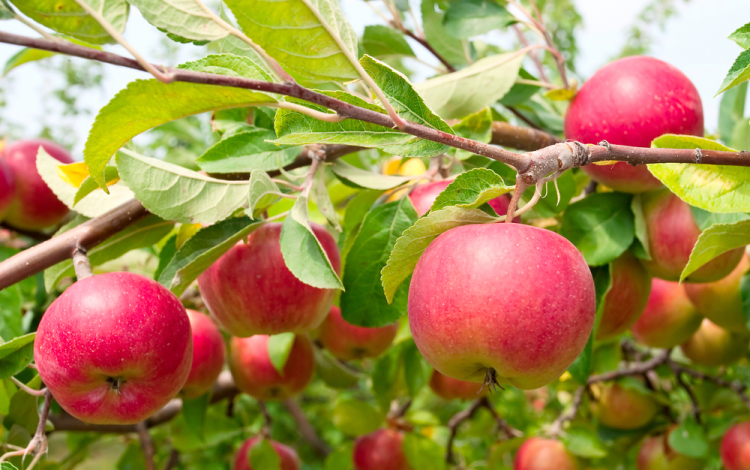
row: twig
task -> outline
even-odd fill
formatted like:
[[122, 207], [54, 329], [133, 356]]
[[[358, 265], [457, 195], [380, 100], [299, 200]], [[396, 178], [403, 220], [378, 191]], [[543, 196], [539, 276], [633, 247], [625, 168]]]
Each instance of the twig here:
[[571, 407], [567, 412], [560, 415], [552, 424], [549, 429], [549, 435], [552, 437], [558, 437], [562, 432], [564, 424], [574, 419], [582, 403], [583, 394], [587, 387], [581, 386], [576, 391], [574, 395]]
[[163, 470], [172, 470], [175, 466], [179, 464], [180, 460], [180, 453], [174, 448], [171, 449], [168, 459], [164, 466]]
[[318, 436], [314, 428], [297, 402], [292, 399], [286, 399], [283, 403], [288, 412], [291, 414], [295, 421], [300, 434], [320, 456], [327, 456], [331, 451], [331, 450], [328, 444]]
[[146, 470], [155, 470], [154, 455], [154, 445], [145, 422], [141, 422], [136, 425], [140, 443], [143, 451]]
[[485, 396], [483, 404], [486, 409], [492, 414], [495, 419], [498, 429], [503, 431], [508, 438], [519, 437], [523, 436], [522, 432], [510, 426], [508, 422], [500, 416], [490, 401]]
[[273, 420], [264, 401], [258, 400], [258, 404], [262, 414], [264, 418], [264, 423], [261, 429], [260, 434], [265, 438], [270, 438], [272, 433], [272, 428]]
[[696, 396], [692, 389], [685, 381], [682, 376], [684, 372], [672, 360], [668, 360], [667, 363], [674, 375], [677, 383], [687, 394], [692, 404], [692, 413], [694, 418], [698, 424], [701, 424], [700, 406]]
[[10, 377], [11, 381], [20, 389], [28, 394], [33, 396], [40, 397], [45, 395], [47, 389], [39, 390], [35, 390], [29, 387], [14, 377]]
[[[443, 64], [448, 72], [455, 72], [456, 68], [434, 49], [430, 43], [425, 39], [418, 36], [413, 32], [406, 28], [402, 28], [401, 32], [411, 38], [417, 42], [427, 50], [439, 61]], [[391, 23], [392, 26], [397, 27], [394, 23]]]
[[588, 380], [588, 384], [610, 381], [621, 377], [638, 375], [642, 375], [649, 371], [653, 370], [668, 362], [671, 351], [667, 349], [661, 351], [651, 359], [643, 362], [629, 364], [628, 368], [612, 371], [597, 375], [590, 376]]
[[412, 399], [408, 397], [403, 403], [399, 405], [395, 399], [391, 404], [391, 408], [389, 411], [387, 418], [392, 419], [402, 418], [410, 408], [412, 404]]
[[673, 363], [680, 372], [698, 379], [711, 382], [721, 387], [730, 389], [736, 393], [747, 407], [750, 408], [750, 398], [746, 393], [748, 387], [738, 381], [728, 381], [719, 377], [712, 376], [696, 370], [690, 369], [676, 363]]
[[[544, 70], [543, 64], [535, 52], [530, 52], [529, 55], [531, 59], [534, 63], [538, 70], [540, 78], [546, 82], [550, 82]], [[516, 23], [513, 27], [523, 47], [529, 46], [529, 43], [520, 27]]]
[[[496, 420], [500, 419], [498, 415], [490, 403], [487, 397], [483, 397], [473, 401], [469, 408], [455, 414], [449, 421], [447, 425], [449, 429], [450, 433], [448, 441], [445, 459], [447, 463], [456, 463], [453, 449], [453, 445], [457, 434], [458, 428], [462, 423], [472, 418], [480, 408], [486, 408], [492, 413]], [[505, 431], [509, 435], [517, 435], [519, 432], [512, 427]]]
[[72, 260], [77, 279], [79, 281], [92, 276], [93, 274], [89, 259], [87, 255], [87, 250], [79, 244], [75, 248], [72, 256]]

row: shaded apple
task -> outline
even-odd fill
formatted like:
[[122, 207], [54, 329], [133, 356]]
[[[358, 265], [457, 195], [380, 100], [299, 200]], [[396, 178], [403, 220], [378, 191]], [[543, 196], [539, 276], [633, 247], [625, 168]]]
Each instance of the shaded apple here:
[[12, 171], [15, 179], [15, 198], [5, 217], [7, 223], [19, 229], [38, 230], [57, 225], [69, 212], [68, 207], [60, 201], [39, 175], [36, 165], [37, 154], [40, 146], [52, 157], [65, 164], [73, 163], [73, 159], [66, 149], [50, 141], [42, 139], [32, 139], [12, 143], [6, 146], [0, 154]]
[[[256, 334], [276, 334], [286, 332], [303, 333], [318, 327], [328, 313], [332, 305], [335, 290], [315, 288], [298, 280], [286, 266], [280, 248], [281, 223], [266, 223], [250, 234], [245, 242], [238, 243], [198, 277], [198, 282], [202, 297], [217, 323], [235, 337], [246, 337]], [[340, 258], [338, 249], [332, 236], [321, 225], [311, 224], [313, 231], [325, 250], [335, 271], [340, 274]]]
[[721, 441], [720, 453], [722, 461], [727, 470], [750, 470], [750, 421], [746, 421], [734, 425], [726, 432]]
[[700, 327], [703, 318], [688, 299], [683, 285], [677, 283], [654, 278], [649, 299], [644, 312], [631, 329], [633, 334], [637, 341], [645, 345], [656, 348], [672, 348], [688, 340]]
[[188, 399], [197, 397], [211, 390], [224, 365], [225, 359], [225, 347], [223, 338], [218, 328], [208, 316], [196, 311], [188, 309], [187, 313], [191, 326], [193, 342], [193, 356], [191, 370], [182, 390], [182, 395]]
[[[569, 106], [565, 119], [564, 130], [566, 138], [588, 144], [596, 144], [604, 140], [612, 144], [646, 147], [650, 147], [653, 140], [663, 134], [704, 135], [703, 110], [699, 93], [690, 80], [676, 68], [658, 59], [642, 56], [633, 56], [614, 61], [599, 70], [584, 83]], [[613, 165], [588, 165], [581, 168], [594, 180], [620, 192], [637, 193], [658, 189], [662, 185], [648, 170], [646, 166], [632, 166], [622, 161]]]
[[651, 288], [651, 278], [636, 257], [627, 251], [611, 263], [612, 286], [604, 298], [601, 317], [596, 337], [599, 340], [609, 339], [623, 333], [635, 323], [643, 312], [648, 301]]
[[4, 219], [14, 201], [16, 188], [15, 181], [12, 171], [4, 159], [0, 158], [0, 222]]
[[319, 328], [318, 340], [333, 356], [341, 360], [351, 360], [376, 357], [386, 351], [393, 341], [399, 329], [398, 323], [376, 328], [361, 327], [350, 324], [342, 316], [339, 308], [333, 305], [328, 315]]
[[477, 383], [455, 379], [442, 374], [435, 369], [430, 378], [429, 387], [436, 395], [445, 400], [452, 400], [456, 399], [463, 400], [473, 400], [487, 395], [489, 388]]
[[687, 456], [678, 453], [671, 448], [668, 443], [668, 434], [646, 438], [641, 446], [637, 457], [636, 466], [638, 470], [705, 470], [705, 461]]
[[[640, 260], [652, 276], [667, 280], [678, 281], [683, 270], [687, 264], [694, 246], [701, 232], [695, 220], [689, 205], [665, 188], [642, 195], [643, 214], [645, 219], [651, 260]], [[738, 248], [726, 252], [711, 260], [686, 278], [687, 282], [713, 282], [726, 276], [739, 264], [744, 252], [744, 248]]]
[[[295, 450], [290, 447], [270, 439], [268, 441], [279, 457], [280, 461], [280, 470], [299, 470], [301, 466], [299, 458]], [[246, 440], [237, 452], [235, 456], [233, 470], [264, 470], [262, 469], [254, 469], [250, 466], [249, 459], [249, 454], [252, 447], [258, 442], [260, 438], [256, 436]]]
[[[440, 193], [452, 183], [452, 180], [443, 180], [419, 185], [408, 195], [417, 212], [420, 217], [428, 212]], [[506, 215], [511, 198], [507, 193], [489, 201], [488, 204], [495, 210], [498, 215]], [[513, 218], [513, 222], [520, 223], [522, 217], [518, 216]]]
[[279, 373], [271, 361], [268, 351], [269, 336], [263, 335], [256, 335], [248, 338], [240, 338], [234, 337], [230, 340], [229, 367], [238, 389], [259, 400], [283, 400], [299, 394], [311, 381], [314, 371], [314, 354], [310, 340], [305, 336], [296, 336], [287, 361], [283, 369], [283, 373]]
[[391, 429], [379, 429], [369, 434], [359, 437], [355, 442], [353, 450], [353, 461], [355, 470], [410, 470], [412, 469], [407, 460], [403, 448], [403, 444], [404, 436], [402, 432]]
[[684, 343], [680, 347], [685, 356], [696, 364], [707, 366], [729, 365], [739, 360], [747, 353], [750, 336], [743, 334], [730, 332], [718, 326], [709, 320], [704, 318], [699, 329]]
[[526, 440], [518, 450], [514, 460], [514, 470], [579, 470], [581, 467], [578, 461], [571, 453], [567, 451], [562, 443], [556, 440], [533, 437]]
[[740, 280], [750, 267], [750, 258], [745, 254], [735, 269], [728, 275], [722, 279], [711, 283], [696, 284], [696, 283], [685, 284], [685, 289], [688, 296], [700, 313], [717, 325], [728, 330], [739, 333], [750, 333], [744, 313], [744, 309], [740, 291]]
[[595, 414], [599, 421], [610, 428], [629, 430], [643, 427], [655, 417], [659, 410], [657, 402], [650, 396], [632, 388], [627, 388], [617, 383], [594, 388], [597, 399], [593, 408]]
[[184, 308], [177, 297], [157, 282], [138, 274], [118, 272], [92, 276], [76, 282], [51, 304], [41, 320], [34, 345], [34, 358], [42, 379], [64, 411], [85, 422], [97, 424], [131, 424], [143, 421], [167, 404], [182, 388], [190, 372], [193, 348], [190, 322]]
[[559, 377], [584, 348], [591, 331], [595, 315], [595, 298], [593, 278], [580, 252], [568, 241], [556, 233], [541, 228], [517, 224], [498, 223], [486, 225], [470, 225], [454, 228], [438, 236], [421, 256], [412, 277], [408, 300], [409, 323], [416, 345], [427, 362], [440, 372], [452, 378], [477, 382], [490, 381], [493, 377], [501, 384], [510, 384], [523, 389], [535, 389], [547, 384]]

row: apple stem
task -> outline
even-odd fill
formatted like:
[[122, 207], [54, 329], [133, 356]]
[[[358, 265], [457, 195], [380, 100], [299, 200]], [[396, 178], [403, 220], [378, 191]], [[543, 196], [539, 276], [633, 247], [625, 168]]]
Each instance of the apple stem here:
[[87, 251], [81, 244], [77, 244], [73, 252], [72, 259], [76, 276], [79, 281], [92, 276], [93, 274], [89, 259], [87, 255]]
[[10, 377], [11, 381], [20, 389], [30, 395], [38, 397], [44, 396], [46, 392], [46, 389], [42, 390], [35, 390], [31, 388], [24, 384], [14, 377]]

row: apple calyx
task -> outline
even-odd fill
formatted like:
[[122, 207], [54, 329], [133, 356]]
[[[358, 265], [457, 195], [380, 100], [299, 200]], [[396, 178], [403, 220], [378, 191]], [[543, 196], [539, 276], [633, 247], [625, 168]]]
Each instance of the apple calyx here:
[[497, 379], [497, 373], [494, 368], [490, 367], [485, 370], [486, 374], [482, 385], [477, 393], [479, 395], [486, 386], [491, 393], [497, 391], [498, 387], [501, 390], [506, 390], [500, 384]]
[[109, 389], [116, 394], [119, 395], [121, 390], [122, 386], [126, 381], [123, 377], [107, 377], [106, 380], [109, 386]]

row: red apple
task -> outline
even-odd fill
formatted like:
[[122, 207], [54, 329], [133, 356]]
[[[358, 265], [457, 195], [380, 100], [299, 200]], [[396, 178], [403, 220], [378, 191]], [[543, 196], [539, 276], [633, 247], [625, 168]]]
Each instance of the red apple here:
[[[409, 195], [410, 200], [420, 217], [428, 212], [440, 193], [453, 181], [451, 180], [443, 180], [435, 182], [418, 185]], [[495, 210], [498, 215], [506, 215], [510, 201], [510, 196], [506, 194], [488, 201], [488, 204]], [[513, 221], [519, 223], [521, 220], [520, 216], [514, 217]]]
[[697, 284], [693, 283], [685, 285], [686, 293], [699, 312], [717, 325], [730, 331], [746, 334], [750, 332], [745, 319], [743, 303], [740, 292], [740, 280], [750, 267], [750, 259], [745, 254], [735, 269], [728, 275], [722, 279], [713, 283]]
[[624, 387], [619, 384], [615, 384], [594, 388], [598, 394], [598, 399], [593, 407], [595, 414], [601, 423], [611, 428], [628, 430], [640, 428], [649, 423], [659, 411], [657, 403], [652, 397], [636, 390]]
[[158, 283], [138, 274], [118, 272], [93, 276], [76, 282], [50, 305], [40, 323], [34, 345], [34, 356], [41, 378], [61, 407], [70, 414], [85, 422], [97, 424], [131, 424], [143, 421], [167, 404], [182, 388], [190, 371], [193, 349], [190, 322], [179, 299]]
[[[280, 470], [299, 470], [301, 466], [299, 458], [295, 450], [283, 444], [269, 439], [268, 441], [279, 456], [280, 460]], [[253, 470], [249, 462], [249, 456], [250, 450], [260, 439], [256, 436], [246, 440], [236, 454], [234, 463], [233, 470]], [[262, 469], [254, 469], [257, 470], [264, 470]]]
[[339, 308], [334, 305], [320, 327], [318, 339], [327, 350], [335, 357], [341, 360], [351, 360], [376, 357], [386, 351], [393, 341], [399, 329], [398, 323], [376, 328], [361, 327], [350, 324], [342, 316]]
[[465, 400], [474, 400], [483, 396], [487, 395], [489, 388], [473, 382], [460, 380], [449, 377], [435, 370], [432, 374], [429, 382], [429, 386], [436, 395], [445, 400], [452, 400], [456, 399]]
[[2, 221], [9, 210], [14, 200], [16, 188], [15, 181], [12, 171], [6, 162], [0, 158], [0, 221]]
[[379, 429], [369, 434], [359, 437], [355, 442], [353, 452], [353, 461], [355, 470], [410, 470], [412, 469], [407, 460], [403, 448], [403, 441], [404, 437], [402, 433], [398, 431], [390, 429]]
[[[664, 189], [647, 193], [642, 196], [644, 217], [646, 222], [651, 260], [640, 260], [652, 276], [667, 280], [678, 281], [682, 272], [689, 260], [691, 252], [701, 233], [689, 205], [665, 188]], [[707, 263], [687, 277], [687, 282], [709, 282], [716, 281], [728, 275], [739, 264], [744, 252], [744, 248], [737, 248], [722, 254]]]
[[409, 322], [416, 345], [429, 364], [445, 375], [462, 380], [482, 382], [493, 377], [501, 384], [510, 384], [523, 389], [534, 389], [546, 385], [560, 376], [584, 348], [591, 331], [595, 316], [595, 296], [593, 278], [580, 252], [568, 241], [556, 233], [541, 228], [517, 224], [498, 223], [486, 225], [470, 225], [454, 228], [438, 236], [421, 256], [412, 277], [408, 301]]
[[314, 371], [314, 354], [310, 340], [304, 336], [296, 336], [282, 374], [279, 373], [271, 361], [268, 351], [269, 336], [263, 335], [256, 335], [248, 338], [241, 338], [233, 337], [230, 342], [229, 366], [238, 389], [259, 400], [283, 400], [298, 394], [311, 382]]
[[718, 326], [709, 320], [705, 318], [700, 327], [693, 336], [680, 346], [683, 353], [694, 363], [705, 366], [711, 366], [728, 365], [741, 359], [747, 353], [750, 336], [730, 332]]
[[727, 470], [750, 470], [750, 421], [740, 423], [736, 424], [728, 430], [722, 439], [720, 452], [722, 461]]
[[567, 451], [561, 442], [555, 440], [533, 437], [526, 440], [519, 449], [515, 457], [513, 470], [578, 470], [581, 468], [579, 463], [575, 457]]
[[[698, 91], [689, 79], [676, 68], [658, 59], [641, 56], [633, 56], [614, 61], [599, 70], [583, 85], [570, 105], [565, 116], [565, 138], [595, 145], [603, 140], [613, 144], [650, 148], [652, 140], [664, 134], [704, 135], [702, 104]], [[646, 166], [632, 166], [622, 162], [612, 165], [589, 165], [582, 168], [592, 179], [617, 191], [636, 193], [652, 190], [661, 186], [660, 182], [650, 174]]]
[[[315, 288], [300, 281], [287, 268], [282, 255], [279, 242], [282, 223], [266, 223], [250, 234], [246, 242], [239, 242], [197, 278], [201, 294], [212, 315], [222, 327], [234, 336], [245, 337], [257, 334], [276, 334], [286, 332], [303, 333], [318, 327], [331, 308], [335, 290]], [[314, 233], [322, 245], [335, 271], [340, 274], [340, 255], [334, 239], [322, 226], [311, 224]]]
[[187, 313], [190, 321], [193, 340], [193, 356], [191, 370], [182, 390], [183, 396], [187, 398], [195, 398], [211, 390], [213, 385], [223, 368], [225, 359], [225, 347], [222, 335], [217, 327], [209, 317], [199, 312], [187, 309]]
[[39, 175], [36, 165], [37, 154], [40, 146], [52, 157], [65, 164], [73, 163], [73, 159], [66, 149], [52, 142], [42, 139], [32, 139], [9, 144], [0, 153], [14, 174], [16, 187], [15, 198], [6, 216], [6, 222], [19, 229], [38, 230], [56, 225], [62, 221], [69, 211], [68, 207], [59, 200]]
[[656, 348], [672, 348], [688, 340], [700, 327], [703, 318], [688, 299], [682, 284], [654, 278], [652, 282], [651, 294], [643, 314], [633, 326], [631, 330], [637, 341], [648, 346]]
[[[674, 451], [668, 444], [668, 434], [664, 434], [657, 436], [648, 438], [644, 440], [637, 457], [636, 466], [638, 470], [705, 470], [704, 461], [702, 460], [685, 456]], [[668, 432], [674, 431], [674, 428]]]
[[622, 333], [631, 327], [638, 319], [643, 312], [648, 300], [651, 288], [651, 279], [647, 272], [640, 263], [631, 253], [627, 251], [614, 261], [611, 268], [612, 286], [604, 299], [602, 314], [596, 338], [600, 340], [612, 338]]

